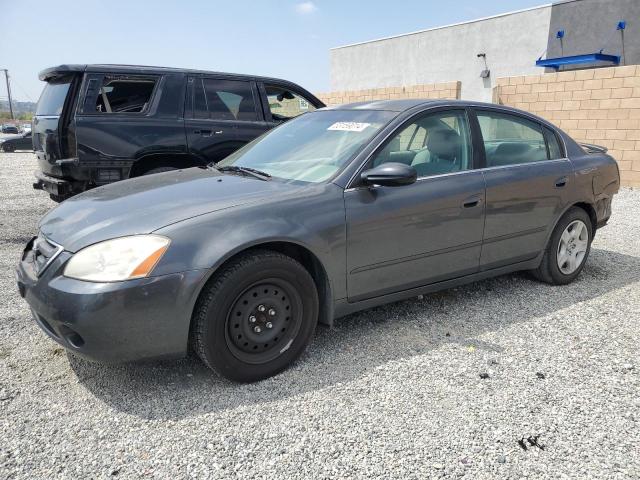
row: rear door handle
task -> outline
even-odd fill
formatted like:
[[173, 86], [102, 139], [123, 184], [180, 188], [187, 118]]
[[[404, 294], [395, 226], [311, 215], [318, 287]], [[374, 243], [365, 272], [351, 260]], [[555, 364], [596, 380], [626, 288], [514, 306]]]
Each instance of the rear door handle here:
[[[194, 134], [204, 136], [211, 136], [212, 134], [212, 130], [208, 129], [203, 129], [201, 130], [196, 130], [195, 129]], [[223, 132], [221, 131], [216, 131], [215, 134], [219, 134]]]
[[555, 186], [558, 188], [564, 187], [567, 183], [567, 177], [562, 177], [558, 179], [557, 179], [555, 183]]

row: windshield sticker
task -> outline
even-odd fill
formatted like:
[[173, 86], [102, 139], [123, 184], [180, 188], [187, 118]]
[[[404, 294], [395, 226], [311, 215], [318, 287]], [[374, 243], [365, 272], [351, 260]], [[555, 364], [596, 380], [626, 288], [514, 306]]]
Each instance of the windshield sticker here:
[[368, 123], [350, 122], [337, 122], [330, 126], [327, 130], [332, 131], [342, 131], [361, 132], [372, 124]]

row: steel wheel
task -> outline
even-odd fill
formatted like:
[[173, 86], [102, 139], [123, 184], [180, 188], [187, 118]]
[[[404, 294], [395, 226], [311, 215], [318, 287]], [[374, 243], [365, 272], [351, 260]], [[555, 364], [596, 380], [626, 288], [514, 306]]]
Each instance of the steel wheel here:
[[227, 378], [243, 382], [257, 381], [279, 373], [299, 357], [311, 339], [318, 320], [319, 302], [316, 284], [304, 266], [294, 259], [281, 253], [264, 249], [253, 249], [232, 259], [209, 279], [197, 301], [190, 334], [192, 347], [205, 364]]
[[274, 278], [249, 287], [240, 295], [236, 299], [227, 316], [225, 333], [227, 344], [232, 354], [241, 361], [253, 364], [259, 364], [271, 361], [282, 353], [297, 334], [302, 320], [302, 300], [296, 289], [287, 281]]
[[589, 242], [589, 232], [584, 222], [580, 220], [574, 220], [565, 229], [559, 241], [556, 258], [558, 267], [563, 274], [570, 275], [576, 271], [582, 264], [585, 258]]

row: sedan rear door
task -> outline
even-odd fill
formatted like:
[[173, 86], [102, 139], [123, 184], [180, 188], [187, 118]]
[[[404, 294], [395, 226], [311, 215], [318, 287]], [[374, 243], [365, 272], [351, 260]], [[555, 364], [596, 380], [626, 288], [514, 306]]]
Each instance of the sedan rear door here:
[[484, 148], [484, 166], [482, 170], [486, 183], [486, 215], [483, 244], [480, 265], [481, 271], [534, 259], [545, 247], [546, 241], [558, 217], [569, 201], [573, 169], [571, 162], [565, 157], [560, 143], [555, 133], [545, 126], [529, 118], [497, 109], [475, 109]]

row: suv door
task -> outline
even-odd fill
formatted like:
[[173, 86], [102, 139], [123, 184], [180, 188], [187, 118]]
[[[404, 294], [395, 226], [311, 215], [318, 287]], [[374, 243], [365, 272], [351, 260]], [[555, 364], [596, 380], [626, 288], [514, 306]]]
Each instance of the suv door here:
[[486, 217], [483, 244], [480, 264], [482, 271], [535, 258], [544, 248], [550, 231], [568, 201], [569, 193], [567, 186], [571, 181], [573, 170], [571, 162], [565, 156], [555, 133], [550, 132], [550, 136], [545, 135], [542, 124], [520, 115], [489, 109], [475, 109], [484, 148], [484, 160], [482, 172], [486, 182]]
[[386, 162], [403, 162], [411, 165], [418, 171], [418, 179], [414, 184], [397, 187], [355, 185], [345, 191], [345, 201], [347, 232], [347, 283], [349, 301], [355, 301], [429, 284], [455, 277], [475, 273], [479, 267], [484, 219], [484, 181], [482, 172], [473, 169], [473, 150], [469, 123], [464, 109], [448, 109], [436, 112], [422, 113], [400, 127], [374, 154], [365, 167], [370, 168]]
[[187, 100], [187, 109], [185, 121], [186, 134], [190, 152], [198, 156], [207, 162], [218, 162], [268, 129], [268, 125], [264, 121], [259, 107], [257, 90], [254, 81], [195, 76], [188, 79]]

